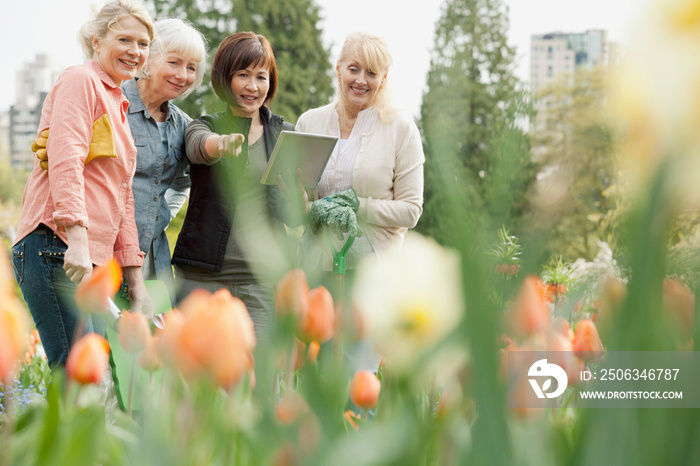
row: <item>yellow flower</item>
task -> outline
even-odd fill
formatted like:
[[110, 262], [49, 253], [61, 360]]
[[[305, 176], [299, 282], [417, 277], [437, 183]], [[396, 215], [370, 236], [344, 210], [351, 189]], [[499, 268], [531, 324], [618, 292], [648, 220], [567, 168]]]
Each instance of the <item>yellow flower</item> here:
[[455, 328], [462, 316], [463, 304], [458, 256], [453, 252], [441, 247], [433, 240], [410, 231], [406, 236], [403, 248], [390, 249], [380, 261], [370, 257], [363, 261], [358, 269], [352, 293], [353, 305], [358, 311], [368, 337], [374, 341], [379, 352], [386, 356], [387, 366], [393, 370], [402, 371], [411, 367], [412, 363], [425, 351], [436, 344]]

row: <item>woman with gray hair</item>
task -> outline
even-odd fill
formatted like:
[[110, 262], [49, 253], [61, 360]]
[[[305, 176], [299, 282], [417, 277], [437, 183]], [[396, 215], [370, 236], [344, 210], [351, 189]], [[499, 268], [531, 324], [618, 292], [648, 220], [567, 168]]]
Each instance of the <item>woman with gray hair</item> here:
[[122, 89], [129, 102], [127, 116], [137, 149], [137, 165], [133, 186], [136, 219], [140, 248], [146, 255], [143, 269], [146, 278], [156, 278], [167, 285], [171, 303], [175, 300], [174, 283], [169, 244], [165, 230], [187, 199], [190, 186], [189, 165], [184, 146], [184, 130], [193, 119], [171, 102], [176, 98], [188, 95], [201, 84], [205, 72], [207, 52], [205, 39], [193, 26], [179, 19], [165, 19], [155, 22], [156, 38], [151, 47], [151, 54], [139, 78], [124, 83]]

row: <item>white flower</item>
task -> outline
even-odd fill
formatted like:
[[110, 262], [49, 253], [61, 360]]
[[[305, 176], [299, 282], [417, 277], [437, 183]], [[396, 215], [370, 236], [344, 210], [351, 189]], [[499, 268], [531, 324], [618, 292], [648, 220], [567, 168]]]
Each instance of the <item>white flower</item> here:
[[427, 349], [433, 346], [454, 329], [461, 319], [463, 308], [459, 259], [457, 254], [440, 246], [433, 240], [410, 231], [406, 236], [403, 247], [391, 250], [381, 260], [367, 259], [362, 262], [358, 270], [353, 290], [353, 305], [358, 311], [369, 336], [374, 342], [379, 352], [385, 356], [389, 370], [406, 370]]
[[656, 172], [662, 160], [671, 162], [667, 175], [673, 194], [689, 201], [698, 201], [697, 186], [700, 169], [700, 109], [698, 105], [700, 94], [700, 0], [653, 0], [641, 16], [633, 32], [624, 62], [615, 75], [612, 98], [613, 108], [619, 111], [626, 135], [623, 147], [624, 161], [632, 176], [633, 188], [643, 187]]

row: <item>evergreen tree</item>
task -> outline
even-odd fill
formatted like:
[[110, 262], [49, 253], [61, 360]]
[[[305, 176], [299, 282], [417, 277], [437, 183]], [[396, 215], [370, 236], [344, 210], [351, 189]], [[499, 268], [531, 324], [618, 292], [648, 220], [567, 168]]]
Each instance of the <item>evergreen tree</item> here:
[[210, 64], [217, 47], [224, 38], [237, 31], [250, 31], [266, 36], [274, 47], [279, 73], [279, 83], [276, 96], [271, 106], [273, 112], [280, 114], [288, 121], [295, 122], [299, 115], [309, 109], [323, 105], [329, 101], [333, 93], [332, 82], [332, 65], [329, 58], [329, 50], [324, 47], [322, 41], [322, 31], [316, 27], [320, 19], [318, 6], [311, 0], [245, 0], [241, 1], [225, 0], [148, 0], [157, 18], [177, 18], [186, 19], [199, 29], [206, 38], [210, 49], [209, 63], [203, 86], [185, 99], [176, 103], [195, 119], [201, 114], [219, 111], [224, 107], [216, 97], [210, 83]]
[[428, 79], [428, 91], [424, 96], [421, 114], [426, 150], [426, 174], [425, 209], [418, 228], [443, 242], [452, 242], [448, 235], [460, 235], [448, 225], [451, 217], [444, 209], [443, 177], [457, 177], [461, 193], [450, 193], [464, 198], [464, 209], [486, 213], [473, 226], [492, 229], [503, 223], [510, 229], [524, 209], [526, 190], [534, 178], [534, 168], [530, 160], [529, 138], [521, 126], [526, 123], [530, 113], [528, 98], [514, 74], [515, 49], [507, 44], [508, 23], [507, 10], [500, 0], [447, 0], [437, 25], [434, 49]]
[[611, 241], [617, 214], [614, 193], [616, 189], [615, 129], [605, 108], [607, 87], [605, 69], [598, 68], [591, 70], [578, 69], [571, 83], [558, 83], [544, 90], [537, 98], [548, 102], [546, 109], [538, 114], [534, 142], [537, 156], [543, 167], [535, 199], [531, 230], [540, 234], [545, 231], [547, 250], [570, 260], [582, 257], [590, 260], [597, 255], [599, 240]]

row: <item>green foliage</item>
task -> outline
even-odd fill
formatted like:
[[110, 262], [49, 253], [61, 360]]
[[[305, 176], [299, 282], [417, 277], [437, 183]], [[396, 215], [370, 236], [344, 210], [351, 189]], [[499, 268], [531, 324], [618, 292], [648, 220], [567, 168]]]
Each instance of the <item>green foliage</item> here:
[[426, 162], [425, 208], [418, 229], [444, 242], [449, 240], [443, 237], [447, 229], [440, 228], [438, 216], [444, 201], [440, 193], [441, 170], [438, 166], [439, 150], [445, 150], [457, 155], [450, 174], [458, 178], [466, 201], [463, 208], [479, 210], [484, 205], [486, 216], [481, 220], [488, 229], [503, 224], [513, 225], [522, 213], [527, 201], [526, 192], [534, 177], [534, 167], [530, 159], [528, 137], [522, 127], [531, 113], [527, 95], [514, 75], [515, 50], [507, 43], [508, 24], [507, 9], [500, 0], [447, 0], [438, 24], [428, 80], [428, 90], [424, 97], [421, 115], [425, 140]]
[[518, 242], [518, 238], [510, 234], [503, 225], [498, 231], [498, 242], [491, 247], [489, 251], [490, 255], [494, 258], [496, 264], [506, 264], [517, 263], [522, 252], [522, 248]]
[[568, 261], [580, 257], [590, 259], [596, 256], [599, 241], [610, 241], [617, 221], [615, 211], [618, 206], [614, 195], [616, 191], [616, 130], [606, 111], [607, 76], [604, 70], [599, 68], [591, 71], [578, 70], [572, 86], [562, 82], [547, 89], [537, 98], [549, 102], [545, 111], [537, 115], [535, 131], [535, 150], [543, 167], [539, 183], [538, 209], [540, 213], [532, 216], [530, 228], [547, 235], [549, 253], [561, 253]]
[[17, 205], [21, 205], [24, 187], [29, 176], [29, 172], [14, 170], [11, 166], [4, 164], [0, 164], [0, 203], [12, 203]]
[[183, 205], [176, 217], [172, 219], [167, 228], [166, 233], [168, 240], [171, 256], [176, 244], [177, 238], [183, 225], [187, 210], [189, 201], [189, 198]]
[[288, 121], [295, 122], [299, 115], [305, 111], [328, 103], [333, 93], [331, 82], [332, 70], [328, 49], [323, 46], [321, 32], [317, 25], [320, 19], [318, 6], [311, 0], [284, 0], [280, 1], [264, 0], [234, 2], [230, 0], [150, 0], [146, 3], [156, 12], [157, 18], [178, 18], [187, 19], [201, 31], [208, 41], [210, 52], [207, 71], [203, 85], [189, 96], [176, 104], [195, 119], [202, 114], [220, 111], [224, 107], [214, 93], [210, 83], [211, 61], [218, 46], [225, 37], [237, 31], [250, 31], [266, 36], [274, 47], [279, 73], [279, 82], [276, 96], [271, 106], [272, 111], [281, 115]]

